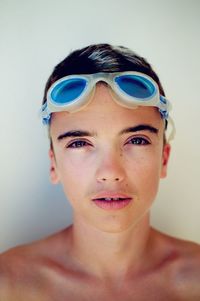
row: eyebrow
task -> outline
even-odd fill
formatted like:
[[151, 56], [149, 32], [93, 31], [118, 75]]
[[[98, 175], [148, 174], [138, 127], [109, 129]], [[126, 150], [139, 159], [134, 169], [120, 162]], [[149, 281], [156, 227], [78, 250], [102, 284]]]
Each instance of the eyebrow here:
[[[70, 130], [72, 131], [68, 131], [58, 136], [57, 139], [59, 141], [65, 138], [71, 137], [69, 138], [78, 137], [93, 137], [97, 135], [96, 133], [82, 130]], [[126, 128], [122, 130], [119, 134], [122, 135], [132, 132], [147, 131], [157, 134], [158, 133], [158, 129], [150, 125], [146, 124], [140, 124], [135, 126]]]
[[61, 140], [68, 137], [74, 138], [72, 137], [79, 137], [94, 136], [94, 133], [91, 133], [87, 131], [79, 130], [71, 130], [73, 131], [69, 131], [62, 134], [57, 137], [57, 140]]
[[121, 135], [126, 134], [132, 132], [144, 131], [148, 131], [152, 133], [158, 134], [158, 129], [150, 125], [146, 124], [141, 124], [131, 127], [125, 129], [120, 132]]

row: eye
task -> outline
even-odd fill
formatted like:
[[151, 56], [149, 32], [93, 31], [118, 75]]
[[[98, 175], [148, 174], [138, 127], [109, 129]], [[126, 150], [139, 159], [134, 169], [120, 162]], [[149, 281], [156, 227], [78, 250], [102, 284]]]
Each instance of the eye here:
[[81, 140], [78, 140], [74, 141], [70, 143], [65, 147], [69, 148], [82, 148], [86, 146], [90, 145], [87, 141]]
[[134, 137], [130, 139], [127, 143], [127, 144], [142, 145], [147, 145], [151, 143], [145, 138], [143, 137]]

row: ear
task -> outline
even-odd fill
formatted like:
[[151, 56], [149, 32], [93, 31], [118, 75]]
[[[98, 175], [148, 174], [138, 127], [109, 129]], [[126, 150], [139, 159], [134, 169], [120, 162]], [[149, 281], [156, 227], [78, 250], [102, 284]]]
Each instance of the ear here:
[[167, 170], [170, 154], [171, 148], [170, 144], [166, 143], [163, 147], [162, 160], [162, 164], [160, 177], [163, 178], [165, 178], [167, 175]]
[[59, 178], [57, 170], [55, 155], [53, 150], [51, 149], [49, 150], [50, 166], [50, 179], [52, 184], [56, 184], [59, 183]]

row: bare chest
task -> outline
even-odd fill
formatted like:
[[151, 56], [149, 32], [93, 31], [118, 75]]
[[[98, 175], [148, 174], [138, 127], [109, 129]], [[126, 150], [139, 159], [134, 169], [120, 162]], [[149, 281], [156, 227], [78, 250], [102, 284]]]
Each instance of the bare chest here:
[[115, 281], [115, 283], [106, 279], [100, 280], [89, 277], [84, 274], [78, 273], [74, 271], [53, 269], [48, 267], [44, 268], [35, 269], [29, 274], [26, 273], [26, 277], [23, 277], [12, 282], [12, 288], [10, 287], [8, 295], [2, 299], [0, 293], [0, 301], [4, 300], [9, 301], [28, 301], [26, 300], [33, 301], [97, 301], [150, 301], [162, 300], [163, 301], [200, 301], [199, 277], [189, 277], [192, 281], [192, 285], [188, 285], [188, 281], [183, 280], [183, 277], [177, 281], [178, 285], [175, 282], [176, 277], [169, 271], [161, 271], [144, 275], [141, 277], [132, 277], [128, 280]]
[[200, 301], [200, 292], [196, 294], [194, 291], [187, 291], [187, 294], [180, 294], [174, 287], [167, 278], [165, 279], [161, 277], [154, 277], [142, 280], [133, 279], [133, 281], [128, 283], [122, 281], [116, 285], [112, 285], [99, 282], [94, 281], [90, 281], [83, 279], [77, 279], [73, 277], [63, 278], [55, 278], [39, 280], [33, 283], [29, 282], [14, 286], [1, 300], [2, 295], [0, 293], [0, 301], [26, 301], [79, 301], [114, 301], [154, 301], [158, 300], [167, 301]]
[[61, 301], [69, 300], [72, 301], [103, 301], [101, 300], [108, 301], [147, 301], [145, 300], [151, 301], [160, 300], [165, 301], [178, 301], [177, 295], [167, 279], [159, 279], [159, 277], [155, 278], [149, 278], [141, 280], [135, 279], [127, 283], [126, 281], [122, 281], [117, 284], [113, 285], [109, 283], [104, 282], [85, 279], [78, 279], [71, 277], [66, 278], [68, 279], [54, 279], [53, 283], [51, 279], [48, 285], [46, 282], [46, 288], [41, 290], [41, 292], [45, 292], [44, 300], [42, 298], [41, 301], [52, 301], [52, 300]]

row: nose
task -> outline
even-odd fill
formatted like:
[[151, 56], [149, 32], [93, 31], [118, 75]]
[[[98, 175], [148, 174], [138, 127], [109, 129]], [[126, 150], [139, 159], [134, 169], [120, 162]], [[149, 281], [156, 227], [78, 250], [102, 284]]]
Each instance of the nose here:
[[121, 154], [115, 150], [112, 151], [109, 151], [103, 154], [100, 160], [99, 160], [96, 172], [96, 176], [97, 182], [120, 182], [124, 180], [125, 176], [125, 170], [123, 164], [123, 159]]

